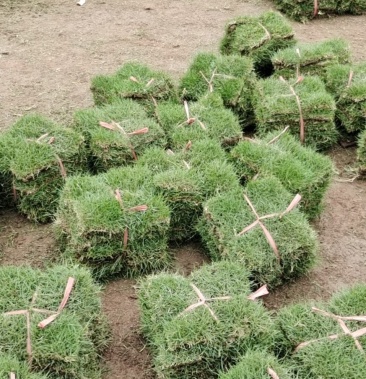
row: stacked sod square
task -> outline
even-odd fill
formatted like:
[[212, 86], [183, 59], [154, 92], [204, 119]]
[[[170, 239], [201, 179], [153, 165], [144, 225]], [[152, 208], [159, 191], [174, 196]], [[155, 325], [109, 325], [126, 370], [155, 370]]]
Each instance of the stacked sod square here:
[[30, 379], [48, 379], [48, 375], [36, 373], [31, 373], [26, 363], [21, 362], [16, 358], [12, 355], [4, 354], [0, 354], [0, 379], [7, 379], [11, 378], [10, 374], [13, 373], [15, 376], [15, 378]]
[[[271, 377], [274, 379], [276, 378], [285, 379], [295, 379], [294, 373], [282, 363], [273, 355], [266, 352], [253, 350], [247, 352], [240, 360], [238, 364], [232, 367], [228, 372], [220, 374], [219, 379], [267, 379]], [[278, 377], [274, 376], [275, 373]]]
[[225, 34], [220, 44], [220, 50], [222, 54], [229, 55], [235, 54], [247, 56], [253, 58], [255, 71], [261, 76], [267, 76], [271, 74], [273, 70], [271, 59], [272, 54], [278, 50], [293, 46], [295, 43], [293, 30], [285, 18], [280, 14], [276, 12], [267, 12], [257, 17], [243, 16], [228, 22], [226, 27]]
[[39, 222], [46, 222], [52, 220], [58, 204], [59, 193], [66, 177], [85, 171], [87, 156], [85, 149], [84, 139], [82, 135], [71, 129], [63, 127], [42, 116], [34, 114], [22, 117], [9, 129], [2, 135], [0, 144], [4, 146], [0, 159], [0, 169], [6, 178], [5, 185], [10, 179], [18, 209], [30, 219]]
[[12, 148], [8, 142], [8, 136], [6, 132], [1, 132], [0, 135], [0, 209], [8, 207], [14, 204], [14, 196], [12, 193], [12, 180], [10, 170], [10, 159], [13, 153]]
[[335, 14], [352, 14], [357, 15], [366, 12], [366, 0], [323, 0], [319, 1], [309, 0], [274, 0], [277, 9], [296, 21], [306, 22], [308, 20], [321, 15], [325, 16]]
[[65, 186], [62, 192], [55, 227], [65, 255], [91, 268], [95, 277], [101, 279], [114, 275], [132, 276], [154, 272], [168, 267], [170, 263], [170, 255], [167, 251], [167, 244], [170, 219], [170, 212], [161, 195], [157, 194], [153, 186], [153, 179], [150, 171], [145, 167], [126, 167], [117, 169], [112, 169], [103, 175], [91, 176], [76, 176], [66, 181]]
[[[176, 274], [162, 274], [148, 277], [140, 282], [139, 291], [142, 329], [151, 347], [154, 358], [154, 367], [159, 377], [170, 378], [216, 378], [220, 371], [235, 363], [249, 350], [255, 348], [265, 351], [272, 351], [275, 334], [271, 317], [259, 301], [249, 300], [250, 288], [247, 271], [238, 263], [223, 261], [201, 267], [186, 278]], [[199, 292], [207, 299], [206, 305], [193, 305], [199, 303]]]
[[323, 201], [326, 191], [330, 184], [333, 174], [333, 165], [330, 159], [324, 155], [316, 152], [312, 149], [301, 145], [294, 137], [287, 133], [279, 136], [274, 133], [269, 133], [261, 139], [250, 139], [242, 141], [235, 147], [231, 150], [230, 154], [234, 165], [238, 174], [243, 182], [247, 182], [259, 175], [261, 177], [268, 175], [274, 175], [280, 180], [282, 184], [290, 193], [294, 195], [298, 193], [302, 195], [301, 210], [307, 215], [309, 219], [313, 219], [319, 216], [323, 208]]
[[[51, 378], [59, 378], [78, 379], [87, 378], [96, 379], [100, 378], [101, 372], [99, 361], [101, 353], [107, 345], [109, 338], [109, 331], [104, 317], [101, 311], [100, 288], [94, 284], [89, 271], [75, 266], [55, 266], [44, 271], [27, 267], [5, 266], [0, 268], [0, 278], [2, 285], [0, 291], [0, 324], [1, 328], [0, 339], [0, 374], [5, 370], [14, 372], [17, 378], [44, 378], [44, 376], [28, 374], [28, 369], [35, 373], [46, 374]], [[75, 279], [74, 285], [63, 309], [58, 311], [70, 276]], [[43, 320], [58, 313], [54, 321], [43, 328], [38, 325]], [[24, 313], [13, 313], [18, 310]], [[9, 378], [9, 371], [6, 376], [0, 376]], [[29, 326], [27, 321], [29, 317]]]
[[360, 64], [348, 65], [342, 65], [340, 64], [328, 67], [325, 80], [327, 89], [335, 96], [337, 108], [336, 113], [336, 119], [347, 133], [357, 133], [366, 129], [366, 63], [360, 63]]
[[225, 107], [232, 109], [238, 115], [242, 125], [245, 126], [253, 123], [253, 114], [251, 102], [252, 90], [255, 79], [255, 75], [253, 69], [253, 63], [250, 58], [237, 55], [218, 55], [211, 53], [200, 53], [194, 59], [187, 71], [180, 80], [179, 89], [182, 98], [189, 101], [196, 101], [208, 92], [218, 93], [222, 97]]
[[318, 76], [307, 76], [300, 78], [287, 80], [273, 77], [263, 80], [258, 80], [254, 96], [254, 108], [257, 124], [258, 135], [260, 135], [277, 130], [283, 130], [286, 126], [290, 126], [290, 132], [301, 140], [305, 144], [319, 150], [323, 150], [329, 148], [337, 142], [338, 134], [334, 120], [336, 108], [334, 98], [326, 90], [324, 82]]
[[350, 51], [348, 43], [342, 39], [331, 39], [316, 43], [309, 44], [301, 43], [289, 48], [283, 49], [275, 53], [272, 57], [272, 61], [275, 71], [275, 76], [281, 76], [287, 79], [302, 75], [316, 75], [324, 78], [327, 68], [336, 64], [345, 64], [350, 62]]
[[149, 113], [153, 113], [156, 102], [177, 99], [176, 89], [171, 78], [163, 72], [154, 70], [143, 64], [135, 62], [130, 62], [125, 64], [112, 75], [100, 75], [93, 78], [91, 88], [94, 97], [94, 101], [97, 106], [111, 104], [121, 99], [132, 99], [142, 104]]
[[358, 138], [357, 157], [359, 168], [359, 173], [363, 178], [366, 174], [366, 130], [361, 133], [360, 134]]
[[202, 213], [202, 203], [207, 199], [219, 193], [239, 187], [239, 182], [233, 167], [226, 159], [226, 154], [217, 141], [203, 139], [205, 140], [192, 142], [183, 149], [175, 152], [154, 148], [147, 150], [137, 162], [137, 167], [145, 167], [154, 174], [153, 182], [157, 192], [163, 196], [169, 206], [171, 212], [170, 231], [170, 240], [181, 242], [189, 240], [197, 234], [196, 227], [197, 222]]
[[168, 137], [170, 147], [174, 150], [184, 148], [189, 141], [195, 141], [203, 139], [212, 139], [218, 141], [225, 147], [231, 146], [238, 142], [242, 135], [242, 133], [238, 118], [231, 110], [224, 107], [223, 101], [219, 94], [215, 93], [208, 93], [202, 97], [196, 102], [190, 103], [178, 104], [174, 102], [167, 102], [158, 104], [156, 108], [156, 118]]
[[[277, 342], [277, 346], [282, 354], [286, 356], [289, 362], [296, 367], [299, 377], [314, 378], [333, 378], [337, 379], [346, 378], [354, 379], [366, 377], [366, 363], [363, 349], [366, 345], [365, 315], [366, 311], [365, 301], [366, 287], [363, 283], [334, 295], [328, 303], [317, 304], [301, 303], [283, 308], [278, 313], [276, 323], [281, 336]], [[352, 335], [346, 335], [346, 328], [351, 334], [355, 332], [353, 340]]]
[[84, 135], [88, 149], [90, 167], [93, 173], [98, 173], [106, 171], [110, 168], [124, 166], [136, 160], [145, 149], [150, 146], [157, 146], [164, 147], [167, 143], [164, 132], [161, 128], [153, 119], [148, 117], [143, 107], [139, 104], [130, 99], [119, 100], [108, 105], [77, 111], [74, 115], [74, 128]]
[[[210, 198], [204, 205], [203, 216], [198, 225], [198, 229], [210, 257], [214, 261], [223, 259], [238, 262], [249, 271], [254, 281], [259, 284], [265, 284], [274, 287], [289, 279], [295, 278], [306, 272], [313, 265], [318, 247], [315, 233], [311, 228], [304, 214], [297, 209], [293, 209], [289, 212], [285, 212], [295, 197], [285, 189], [276, 177], [263, 177], [249, 182], [244, 189], [235, 190]], [[260, 219], [256, 216], [255, 211]]]

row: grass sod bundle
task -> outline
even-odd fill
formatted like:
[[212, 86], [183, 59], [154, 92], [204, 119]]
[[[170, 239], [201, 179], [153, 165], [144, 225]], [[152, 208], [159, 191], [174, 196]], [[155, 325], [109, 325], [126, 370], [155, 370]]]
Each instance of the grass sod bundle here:
[[51, 220], [57, 208], [59, 193], [67, 176], [86, 171], [86, 155], [84, 141], [82, 135], [71, 129], [60, 126], [42, 116], [34, 114], [23, 117], [10, 128], [6, 138], [10, 148], [6, 151], [10, 154], [7, 158], [9, 166], [9, 171], [12, 177], [12, 184], [18, 209], [30, 219], [39, 222], [46, 222]]
[[[206, 265], [194, 272], [187, 278], [172, 274], [161, 274], [149, 277], [140, 283], [139, 298], [142, 328], [153, 350], [155, 369], [160, 377], [169, 378], [216, 378], [221, 370], [236, 362], [248, 350], [256, 347], [264, 351], [272, 349], [274, 337], [272, 320], [260, 302], [249, 300], [250, 286], [247, 271], [234, 262], [221, 261], [217, 263]], [[205, 297], [207, 306], [199, 305], [199, 292]]]
[[277, 177], [285, 188], [293, 195], [297, 193], [301, 194], [302, 198], [300, 205], [301, 210], [306, 213], [309, 219], [313, 219], [319, 216], [322, 210], [324, 196], [330, 184], [333, 174], [333, 166], [331, 161], [328, 157], [316, 152], [312, 149], [301, 145], [294, 137], [287, 133], [282, 135], [276, 139], [277, 133], [269, 133], [261, 139], [247, 140], [240, 142], [230, 153], [232, 160], [238, 174], [243, 181], [247, 182], [257, 175], [261, 176], [272, 175]]
[[101, 75], [97, 76], [92, 79], [91, 89], [93, 94], [95, 105], [99, 106], [113, 103], [121, 99], [131, 99], [142, 104], [149, 113], [153, 111], [156, 102], [164, 100], [177, 100], [176, 89], [171, 78], [166, 74], [160, 71], [153, 70], [147, 66], [143, 64], [135, 62], [130, 62], [123, 65], [115, 74], [109, 75]]
[[237, 55], [217, 55], [210, 53], [201, 53], [196, 56], [185, 74], [180, 80], [179, 91], [183, 99], [190, 101], [196, 101], [208, 92], [213, 92], [219, 94], [222, 98], [225, 106], [231, 109], [238, 115], [240, 120], [243, 125], [250, 124], [253, 120], [253, 115], [251, 103], [251, 99], [253, 84], [255, 80], [255, 75], [253, 71], [253, 63], [251, 59]]
[[267, 12], [257, 17], [243, 16], [229, 22], [226, 27], [224, 36], [220, 44], [220, 50], [222, 54], [228, 55], [235, 54], [247, 56], [253, 58], [255, 71], [261, 76], [267, 76], [271, 74], [273, 70], [271, 60], [271, 56], [278, 50], [293, 46], [295, 44], [294, 35], [291, 25], [288, 22], [280, 13], [274, 12]]
[[314, 148], [317, 150], [323, 150], [329, 148], [337, 142], [338, 134], [334, 121], [336, 106], [332, 95], [327, 92], [324, 84], [319, 77], [308, 76], [297, 80], [295, 79], [288, 81], [282, 78], [270, 78], [258, 81], [256, 90], [254, 92], [254, 109], [257, 122], [257, 132], [261, 136], [268, 132], [276, 130], [282, 131], [285, 126], [289, 126], [290, 133], [296, 136], [306, 145]]
[[297, 21], [305, 22], [318, 16], [322, 16], [336, 14], [363, 14], [366, 10], [366, 0], [292, 0], [274, 0], [277, 9], [285, 14], [289, 17]]
[[111, 169], [105, 175], [92, 176], [80, 176], [72, 178], [66, 181], [61, 197], [55, 225], [59, 241], [63, 245], [64, 255], [91, 268], [94, 276], [100, 280], [114, 275], [135, 276], [152, 272], [163, 269], [169, 266], [171, 258], [167, 250], [167, 243], [170, 220], [170, 214], [169, 209], [160, 195], [156, 194], [152, 184], [151, 174], [147, 168], [141, 167], [127, 167], [118, 169]]
[[[89, 272], [83, 268], [68, 266], [56, 266], [45, 271], [41, 271], [27, 267], [6, 266], [1, 268], [0, 275], [2, 286], [0, 290], [0, 322], [1, 326], [0, 345], [2, 353], [11, 355], [22, 362], [27, 362], [28, 368], [35, 372], [45, 373], [54, 378], [77, 379], [88, 378], [95, 379], [100, 378], [101, 373], [100, 364], [100, 355], [107, 345], [109, 338], [109, 333], [104, 316], [101, 312], [100, 289], [94, 283]], [[58, 312], [70, 276], [75, 279], [73, 287], [64, 307]], [[43, 328], [38, 326], [39, 322], [53, 314], [58, 314], [54, 321]], [[24, 310], [24, 314], [13, 314], [19, 310]], [[27, 326], [26, 313], [29, 318], [29, 330]]]
[[282, 363], [280, 363], [276, 357], [266, 352], [252, 350], [247, 352], [236, 365], [231, 368], [228, 372], [220, 374], [219, 379], [267, 379], [271, 378], [290, 379], [295, 379], [295, 377], [287, 367]]
[[11, 373], [15, 375], [15, 379], [46, 379], [49, 378], [45, 375], [37, 373], [31, 373], [26, 363], [20, 361], [16, 358], [7, 354], [2, 353], [0, 356], [0, 379], [13, 379], [10, 375]]
[[316, 75], [324, 78], [327, 67], [337, 64], [344, 64], [350, 62], [350, 51], [348, 43], [345, 40], [337, 38], [339, 39], [331, 39], [316, 43], [308, 44], [302, 43], [289, 48], [278, 51], [272, 56], [272, 61], [275, 71], [275, 76], [281, 76], [287, 79], [303, 75]]
[[156, 111], [156, 115], [159, 123], [166, 133], [168, 137], [170, 146], [173, 150], [179, 150], [184, 148], [189, 141], [193, 142], [202, 139], [210, 139], [218, 141], [225, 147], [233, 145], [237, 143], [241, 137], [242, 133], [238, 118], [231, 110], [225, 108], [221, 97], [215, 93], [210, 93], [201, 98], [198, 102], [191, 103], [177, 104], [172, 102], [162, 103], [157, 106]]
[[86, 139], [90, 156], [89, 158], [92, 171], [96, 173], [102, 172], [114, 167], [118, 167], [126, 165], [138, 159], [139, 155], [148, 147], [153, 146], [165, 147], [166, 143], [165, 133], [155, 121], [147, 116], [142, 106], [129, 99], [117, 101], [113, 104], [100, 107], [96, 107], [79, 111], [74, 114], [74, 127], [82, 133]]
[[336, 112], [336, 119], [348, 134], [365, 130], [366, 124], [366, 64], [364, 63], [353, 65], [335, 65], [327, 68], [326, 76], [325, 80], [327, 89], [335, 96], [337, 109]]
[[[338, 379], [348, 378], [353, 379], [360, 379], [366, 376], [366, 363], [364, 353], [361, 349], [365, 347], [366, 339], [365, 335], [362, 331], [365, 327], [366, 320], [365, 315], [366, 311], [365, 304], [366, 288], [364, 284], [360, 284], [342, 293], [334, 295], [328, 304], [298, 304], [284, 308], [279, 312], [276, 322], [281, 334], [277, 346], [282, 348], [282, 353], [287, 355], [288, 359], [296, 366], [300, 377], [315, 379], [320, 377]], [[347, 329], [351, 335], [346, 335]], [[358, 316], [362, 316], [360, 320]]]
[[366, 177], [366, 130], [361, 133], [360, 134], [358, 138], [357, 157], [358, 164], [359, 168], [359, 173], [362, 177]]
[[[237, 190], [211, 198], [204, 205], [204, 212], [197, 228], [201, 237], [207, 248], [209, 256], [215, 261], [224, 259], [237, 262], [250, 271], [251, 277], [257, 284], [266, 284], [273, 288], [287, 280], [295, 278], [307, 272], [312, 266], [315, 260], [318, 245], [315, 233], [311, 228], [304, 215], [297, 209], [286, 212], [294, 197], [285, 189], [277, 178], [271, 177], [266, 177], [249, 182], [244, 190]], [[259, 220], [255, 214], [252, 208], [257, 212]]]

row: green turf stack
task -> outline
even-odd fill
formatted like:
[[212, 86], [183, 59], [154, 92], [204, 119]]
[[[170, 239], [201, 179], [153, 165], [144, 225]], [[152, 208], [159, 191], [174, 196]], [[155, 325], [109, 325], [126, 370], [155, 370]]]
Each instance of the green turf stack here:
[[[305, 378], [360, 379], [366, 377], [366, 362], [364, 352], [359, 350], [351, 336], [346, 336], [337, 319], [328, 314], [346, 317], [359, 316], [365, 317], [366, 311], [365, 301], [366, 289], [365, 284], [360, 284], [342, 293], [334, 295], [328, 304], [315, 304], [315, 309], [310, 306], [313, 304], [299, 304], [287, 307], [278, 312], [277, 324], [282, 336], [277, 345], [288, 358], [297, 368], [300, 378]], [[342, 320], [352, 333], [365, 327], [365, 322]], [[366, 334], [357, 338], [360, 344], [365, 350], [366, 344]], [[327, 337], [338, 334], [338, 338], [332, 339]], [[299, 345], [309, 341], [307, 345]], [[328, 315], [320, 311], [326, 311]]]
[[126, 165], [138, 159], [139, 155], [148, 147], [153, 146], [165, 147], [166, 143], [165, 133], [155, 121], [147, 116], [145, 111], [141, 105], [129, 99], [116, 101], [114, 104], [82, 110], [75, 113], [74, 118], [74, 127], [84, 135], [87, 142], [90, 158], [90, 162], [91, 168], [94, 173], [104, 172], [113, 167], [118, 167]]
[[358, 140], [357, 157], [357, 158], [359, 166], [359, 171], [360, 175], [364, 177], [366, 174], [366, 130], [359, 134]]
[[203, 139], [212, 139], [218, 141], [225, 147], [233, 145], [237, 143], [241, 137], [242, 133], [238, 118], [231, 110], [225, 108], [221, 98], [218, 94], [213, 93], [203, 96], [198, 102], [182, 104], [177, 104], [172, 102], [162, 103], [157, 106], [156, 113], [158, 121], [168, 136], [170, 145], [173, 150], [184, 148], [189, 141], [193, 142]]
[[279, 379], [295, 379], [295, 377], [288, 368], [278, 361], [276, 357], [265, 352], [252, 350], [254, 351], [248, 351], [241, 359], [238, 364], [233, 366], [228, 372], [220, 374], [219, 379], [269, 379], [270, 377], [275, 378], [275, 377], [270, 375], [271, 371], [278, 375]]
[[328, 90], [335, 96], [337, 109], [336, 114], [336, 118], [347, 133], [359, 132], [365, 130], [366, 126], [366, 63], [360, 63], [362, 64], [350, 65], [335, 65], [328, 68], [326, 75], [326, 85]]
[[[0, 291], [0, 325], [1, 329], [0, 338], [0, 361], [5, 360], [0, 366], [0, 371], [12, 368], [19, 378], [37, 378], [41, 376], [27, 374], [24, 362], [28, 362], [33, 371], [47, 374], [52, 378], [85, 379], [83, 378], [99, 379], [101, 375], [100, 362], [100, 355], [108, 343], [109, 333], [105, 318], [101, 312], [100, 288], [94, 284], [89, 271], [78, 267], [64, 266], [56, 266], [45, 271], [38, 270], [27, 267], [4, 266], [0, 270], [0, 278], [2, 285]], [[44, 328], [39, 328], [38, 323], [58, 311], [69, 277], [73, 277], [76, 281], [64, 308], [53, 322]], [[31, 352], [27, 348], [27, 323], [25, 314], [6, 315], [5, 313], [24, 309], [29, 312], [30, 324], [30, 338]], [[14, 359], [7, 358], [2, 354], [10, 354]], [[41, 313], [36, 310], [45, 310], [49, 312]], [[17, 364], [16, 359], [22, 363]]]
[[331, 160], [327, 157], [314, 151], [313, 149], [302, 146], [295, 138], [287, 133], [276, 139], [276, 133], [270, 133], [262, 139], [246, 140], [239, 143], [231, 152], [232, 161], [242, 181], [247, 182], [257, 175], [261, 177], [268, 175], [274, 175], [280, 180], [282, 184], [290, 193], [294, 195], [298, 193], [302, 195], [301, 210], [311, 219], [318, 217], [323, 209], [323, 201], [326, 191], [330, 184], [333, 174], [333, 166]]
[[[272, 287], [276, 286], [287, 280], [295, 278], [307, 272], [314, 262], [318, 246], [316, 236], [305, 217], [298, 209], [294, 209], [290, 212], [282, 216], [271, 216], [262, 221], [269, 232], [277, 247], [277, 253], [269, 243], [265, 232], [259, 224], [256, 225], [246, 232], [240, 233], [257, 220], [256, 216], [243, 196], [243, 190], [236, 190], [211, 198], [205, 203], [203, 216], [198, 226], [198, 230], [208, 250], [209, 256], [214, 260], [226, 259], [237, 262], [250, 271], [252, 278], [259, 284], [267, 284]], [[292, 202], [293, 196], [285, 189], [277, 178], [271, 177], [266, 177], [249, 182], [245, 188], [244, 193], [251, 202], [260, 217], [275, 214], [282, 214]]]
[[14, 196], [12, 193], [12, 179], [10, 171], [10, 160], [15, 151], [15, 148], [11, 146], [9, 138], [9, 133], [2, 132], [0, 135], [0, 209], [9, 207], [14, 204]]
[[61, 197], [56, 222], [56, 231], [65, 256], [88, 266], [92, 269], [95, 277], [101, 279], [114, 275], [134, 276], [153, 272], [167, 267], [170, 263], [170, 256], [167, 251], [167, 243], [170, 217], [169, 210], [162, 197], [156, 194], [152, 182], [152, 175], [146, 167], [124, 167], [126, 168], [112, 169], [103, 175], [93, 176], [77, 176], [66, 181]]
[[8, 143], [7, 158], [13, 186], [16, 196], [18, 209], [30, 219], [39, 222], [46, 222], [51, 220], [57, 207], [59, 194], [66, 177], [86, 170], [86, 163], [87, 155], [85, 149], [84, 139], [82, 135], [71, 129], [60, 126], [40, 115], [30, 115], [23, 117], [11, 127], [7, 133], [6, 142]]
[[267, 76], [271, 74], [273, 70], [271, 60], [271, 56], [278, 50], [293, 46], [295, 44], [294, 33], [291, 26], [281, 14], [276, 12], [267, 12], [257, 17], [243, 16], [231, 21], [227, 24], [224, 37], [221, 42], [220, 49], [222, 54], [228, 55], [235, 54], [248, 56], [253, 59], [256, 72], [261, 76]]
[[270, 78], [258, 81], [257, 88], [254, 94], [254, 109], [257, 121], [257, 126], [259, 135], [276, 130], [282, 131], [286, 126], [290, 126], [290, 133], [301, 139], [301, 120], [304, 125], [304, 143], [318, 150], [323, 150], [329, 148], [337, 142], [338, 134], [334, 121], [336, 106], [332, 95], [327, 92], [324, 84], [319, 77], [306, 76], [299, 83], [294, 80], [287, 81], [276, 78]]
[[125, 64], [115, 73], [111, 75], [98, 75], [92, 79], [91, 89], [93, 93], [95, 105], [99, 106], [107, 104], [111, 104], [121, 99], [131, 99], [140, 102], [149, 112], [153, 111], [156, 102], [172, 99], [177, 99], [176, 89], [171, 78], [166, 74], [160, 71], [153, 70], [147, 66], [143, 64], [135, 62], [130, 62]]
[[37, 373], [31, 373], [26, 363], [21, 362], [16, 358], [7, 354], [0, 353], [0, 379], [7, 379], [11, 378], [10, 373], [15, 374], [15, 378], [22, 379], [46, 379], [49, 377], [45, 375]]
[[366, 10], [366, 0], [317, 0], [318, 6], [316, 8], [316, 1], [312, 0], [274, 0], [277, 9], [285, 14], [292, 19], [303, 22], [318, 16], [328, 16], [334, 14], [363, 14]]
[[303, 75], [317, 75], [324, 79], [327, 67], [337, 64], [345, 64], [350, 62], [350, 49], [348, 44], [345, 40], [337, 38], [339, 39], [331, 39], [316, 43], [298, 44], [292, 47], [278, 51], [272, 56], [272, 61], [275, 71], [275, 76], [281, 76], [287, 79]]
[[200, 53], [194, 59], [185, 75], [180, 79], [179, 91], [183, 99], [191, 101], [197, 101], [201, 97], [208, 92], [218, 93], [222, 98], [225, 106], [231, 109], [238, 115], [243, 126], [250, 124], [253, 120], [253, 113], [251, 104], [252, 90], [255, 79], [255, 75], [253, 71], [253, 63], [250, 58], [233, 55], [222, 56], [210, 53]]
[[[161, 274], [149, 277], [140, 283], [139, 298], [142, 328], [151, 346], [154, 357], [154, 365], [159, 377], [175, 379], [206, 378], [216, 378], [221, 370], [237, 362], [239, 358], [249, 350], [255, 348], [265, 351], [273, 348], [273, 324], [269, 314], [259, 301], [248, 300], [250, 286], [247, 272], [238, 264], [225, 261], [202, 267], [194, 272], [187, 278], [174, 274]], [[189, 312], [186, 308], [200, 301], [193, 285], [207, 298], [213, 299], [207, 303], [213, 313], [205, 306], [199, 306]], [[230, 297], [226, 300], [214, 299], [215, 297]]]

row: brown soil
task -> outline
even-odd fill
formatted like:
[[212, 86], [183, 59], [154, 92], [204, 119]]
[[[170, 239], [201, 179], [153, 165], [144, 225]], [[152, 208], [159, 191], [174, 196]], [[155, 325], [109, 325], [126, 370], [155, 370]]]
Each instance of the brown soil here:
[[[26, 1], [2, 0], [0, 4], [0, 73], [1, 81], [0, 104], [0, 129], [8, 127], [22, 115], [36, 111], [64, 123], [71, 119], [74, 110], [92, 105], [92, 97], [89, 88], [91, 78], [96, 74], [112, 72], [126, 61], [137, 60], [169, 73], [176, 79], [183, 74], [195, 53], [202, 51], [216, 51], [227, 19], [244, 14], [255, 15], [272, 8], [272, 2], [261, 0], [213, 2], [209, 0], [89, 0], [81, 8], [72, 0], [30, 0]], [[267, 297], [266, 304], [273, 309], [292, 302], [304, 299], [326, 299], [336, 290], [360, 281], [366, 281], [366, 182], [348, 180], [354, 176], [355, 149], [336, 148], [330, 153], [339, 170], [327, 196], [325, 211], [314, 226], [319, 234], [321, 252], [318, 266], [307, 275], [294, 283], [284, 286]], [[150, 357], [139, 332], [139, 319], [134, 280], [118, 280], [107, 285], [103, 293], [103, 307], [110, 320], [113, 333], [113, 342], [105, 357], [107, 371], [106, 378], [145, 379], [153, 377]], [[14, 212], [9, 211], [0, 214], [0, 264], [30, 264], [41, 268], [53, 260], [56, 249], [51, 226], [39, 226], [32, 224]], [[366, 16], [353, 17], [349, 16], [317, 20], [307, 24], [292, 23], [298, 39], [304, 41], [316, 41], [332, 37], [342, 37], [348, 39], [355, 61], [366, 60], [365, 37]], [[180, 249], [173, 249], [177, 258], [177, 271], [187, 274], [206, 260], [198, 243], [193, 242]]]

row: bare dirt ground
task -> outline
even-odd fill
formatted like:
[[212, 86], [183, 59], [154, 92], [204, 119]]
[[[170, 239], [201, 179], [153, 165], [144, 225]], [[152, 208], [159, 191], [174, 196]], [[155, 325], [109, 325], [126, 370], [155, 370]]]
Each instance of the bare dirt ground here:
[[[226, 23], [230, 18], [245, 14], [256, 15], [273, 7], [271, 1], [207, 0], [88, 0], [84, 6], [76, 6], [76, 0], [30, 0], [26, 1], [0, 0], [0, 129], [5, 129], [22, 115], [36, 111], [65, 124], [70, 120], [75, 109], [91, 106], [90, 80], [96, 74], [111, 73], [124, 63], [131, 60], [143, 62], [156, 69], [162, 69], [177, 79], [184, 73], [195, 53], [202, 51], [216, 51]], [[338, 173], [327, 195], [325, 211], [314, 226], [318, 232], [321, 246], [319, 265], [305, 277], [274, 292], [265, 301], [272, 310], [292, 302], [305, 299], [326, 299], [336, 290], [360, 281], [366, 281], [366, 181], [345, 182], [354, 175], [351, 169], [355, 161], [355, 149], [336, 148], [330, 153], [337, 167]], [[109, 318], [113, 332], [113, 342], [105, 357], [106, 378], [145, 379], [154, 377], [148, 351], [139, 333], [139, 319], [134, 280], [119, 280], [106, 285], [103, 296], [103, 307]], [[42, 268], [55, 258], [55, 245], [51, 225], [39, 226], [30, 223], [14, 211], [0, 212], [0, 264], [29, 264]], [[319, 19], [307, 24], [292, 23], [297, 37], [300, 41], [317, 41], [332, 37], [342, 37], [348, 39], [355, 61], [366, 60], [366, 16]], [[177, 270], [185, 274], [206, 261], [198, 243], [191, 243], [180, 249], [175, 249], [177, 260]]]

